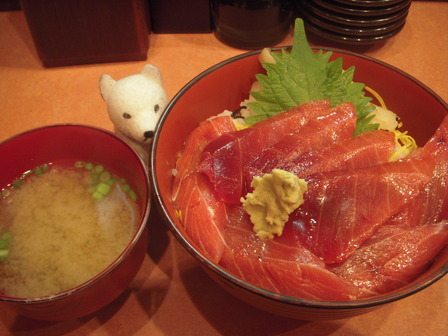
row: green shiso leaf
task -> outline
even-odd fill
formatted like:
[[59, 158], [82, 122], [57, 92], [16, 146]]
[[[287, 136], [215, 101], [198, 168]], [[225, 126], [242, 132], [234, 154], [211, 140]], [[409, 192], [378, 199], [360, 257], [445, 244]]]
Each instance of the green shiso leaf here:
[[332, 107], [344, 102], [352, 102], [356, 107], [358, 120], [355, 135], [379, 128], [377, 124], [369, 124], [373, 116], [367, 118], [368, 114], [374, 110], [373, 106], [367, 103], [372, 99], [365, 96], [364, 90], [365, 84], [353, 82], [355, 67], [351, 67], [344, 71], [343, 66], [343, 61], [341, 57], [331, 61], [332, 52], [313, 51], [308, 42], [305, 31], [303, 20], [299, 18], [295, 21], [293, 44], [290, 52], [285, 50], [271, 53], [277, 63], [262, 63], [267, 74], [258, 74], [256, 77], [263, 89], [259, 91], [252, 91], [251, 95], [257, 100], [248, 104], [255, 115], [245, 118], [249, 124], [253, 124], [261, 120], [266, 119], [283, 111], [304, 103], [316, 100], [329, 99]]

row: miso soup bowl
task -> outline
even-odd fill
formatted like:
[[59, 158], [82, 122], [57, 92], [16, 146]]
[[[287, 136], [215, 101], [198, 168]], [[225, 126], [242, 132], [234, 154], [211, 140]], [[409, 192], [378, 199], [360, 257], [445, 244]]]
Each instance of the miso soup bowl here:
[[124, 177], [136, 192], [139, 209], [139, 221], [134, 236], [119, 256], [104, 270], [88, 281], [74, 288], [50, 296], [19, 298], [6, 296], [0, 292], [0, 306], [9, 308], [26, 317], [43, 320], [64, 320], [76, 318], [93, 313], [111, 302], [116, 298], [128, 287], [140, 268], [146, 252], [148, 239], [146, 223], [149, 215], [150, 205], [150, 196], [149, 177], [146, 166], [135, 151], [123, 140], [109, 131], [85, 125], [73, 124], [63, 124], [42, 127], [19, 134], [5, 141], [0, 144], [0, 189], [5, 187], [25, 172], [47, 163], [54, 163], [79, 160], [88, 161], [103, 165], [110, 171], [120, 177]]
[[[152, 183], [158, 206], [172, 232], [179, 242], [198, 262], [211, 277], [226, 290], [241, 300], [258, 308], [281, 316], [303, 320], [326, 320], [347, 318], [368, 312], [390, 303], [404, 298], [422, 290], [443, 277], [448, 271], [448, 245], [441, 253], [431, 266], [413, 282], [394, 292], [369, 299], [345, 302], [325, 302], [300, 299], [275, 293], [259, 288], [236, 277], [208, 259], [184, 231], [171, 201], [171, 190], [173, 179], [172, 170], [187, 137], [200, 122], [225, 110], [235, 110], [247, 96], [256, 74], [263, 72], [258, 60], [258, 52], [250, 52], [226, 60], [208, 69], [189, 82], [172, 100], [165, 110], [155, 135], [151, 157]], [[333, 49], [333, 58], [343, 57], [344, 68], [356, 66], [355, 81], [364, 83], [379, 93], [387, 104], [388, 108], [397, 113], [408, 131], [420, 145], [431, 136], [448, 112], [448, 106], [437, 94], [420, 82], [402, 71], [380, 61], [354, 53]]]

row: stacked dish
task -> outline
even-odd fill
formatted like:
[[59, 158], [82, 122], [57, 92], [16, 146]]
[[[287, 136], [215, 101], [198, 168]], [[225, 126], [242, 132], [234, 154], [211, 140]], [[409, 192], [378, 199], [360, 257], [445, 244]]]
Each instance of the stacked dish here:
[[408, 13], [411, 4], [411, 0], [300, 0], [295, 2], [296, 12], [297, 16], [302, 17], [305, 22], [307, 30], [321, 37], [334, 41], [352, 44], [372, 44], [389, 38], [399, 33], [404, 26]]

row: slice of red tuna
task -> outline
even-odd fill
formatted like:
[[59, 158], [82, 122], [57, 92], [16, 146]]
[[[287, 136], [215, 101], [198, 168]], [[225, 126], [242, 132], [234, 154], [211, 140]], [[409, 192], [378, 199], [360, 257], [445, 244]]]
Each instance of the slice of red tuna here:
[[279, 167], [280, 169], [291, 172], [302, 178], [315, 173], [340, 170], [362, 168], [369, 167], [388, 162], [396, 147], [395, 137], [393, 132], [377, 130], [375, 131], [367, 132], [355, 137], [334, 144], [319, 150], [312, 150], [294, 159]]
[[226, 226], [228, 222], [225, 204], [217, 200], [210, 188], [210, 183], [203, 174], [197, 173], [191, 173], [183, 181], [179, 191], [176, 206], [177, 212], [184, 230], [191, 239], [193, 243], [197, 245], [204, 255], [214, 262], [219, 262], [223, 253], [225, 242], [223, 234]]
[[245, 183], [246, 191], [254, 176], [261, 176], [266, 173], [270, 173], [274, 168], [278, 168], [287, 163], [295, 160], [303, 154], [312, 150], [317, 150], [348, 139], [352, 139], [357, 120], [355, 107], [349, 103], [344, 103], [328, 110], [328, 114], [310, 120], [302, 127], [295, 132], [286, 136], [278, 142], [262, 151], [253, 161], [248, 163], [244, 169], [246, 179]]
[[441, 124], [435, 133], [424, 146], [412, 153], [410, 156], [423, 159], [435, 160], [435, 167], [430, 181], [423, 191], [413, 200], [408, 205], [404, 210], [389, 220], [390, 224], [394, 224], [406, 225], [410, 227], [418, 226], [430, 223], [436, 223], [444, 219], [448, 219], [448, 117], [446, 117]]
[[256, 157], [266, 148], [278, 142], [286, 135], [296, 131], [310, 120], [316, 117], [327, 114], [330, 105], [328, 100], [324, 100], [304, 104], [257, 123], [251, 127], [235, 132], [227, 133], [213, 141], [205, 147], [201, 157], [201, 161], [198, 169], [208, 176], [219, 199], [225, 202], [233, 204], [239, 204], [241, 196], [243, 192], [243, 168]]
[[435, 163], [431, 160], [412, 159], [404, 161], [391, 162], [371, 167], [349, 170], [320, 173], [307, 176], [308, 190], [304, 195], [304, 204], [290, 215], [289, 221], [297, 238], [308, 248], [327, 263], [336, 263], [344, 261], [390, 217], [398, 212], [412, 199], [417, 196], [430, 180]]
[[293, 244], [288, 244], [279, 239], [263, 241], [252, 232], [248, 216], [242, 212], [237, 217], [234, 210], [229, 212], [229, 223], [225, 230], [226, 245], [220, 263], [225, 268], [236, 276], [252, 285], [277, 293], [298, 298], [322, 301], [342, 301], [356, 299], [359, 290], [353, 285], [339, 277], [327, 269], [324, 263], [306, 248], [297, 241]]
[[444, 221], [437, 224], [424, 225], [416, 228], [412, 228], [395, 225], [384, 225], [370, 238], [345, 262], [333, 268], [334, 272], [344, 279], [356, 285], [360, 290], [360, 297], [367, 297], [392, 291], [406, 285], [422, 273], [448, 241], [448, 223]]
[[195, 244], [199, 247], [201, 251], [213, 261], [218, 262], [220, 259], [224, 249], [223, 231], [227, 222], [227, 218], [225, 205], [217, 200], [210, 188], [210, 183], [203, 174], [196, 172], [197, 165], [203, 148], [211, 141], [223, 134], [235, 130], [234, 124], [230, 117], [218, 117], [203, 122], [193, 131], [187, 140], [185, 148], [181, 156], [177, 162], [176, 169], [177, 173], [174, 177], [173, 188], [173, 203], [176, 209], [182, 225], [185, 231]]
[[235, 126], [231, 118], [227, 116], [223, 116], [203, 121], [189, 136], [185, 144], [182, 154], [176, 163], [172, 196], [173, 200], [176, 200], [181, 183], [188, 175], [196, 170], [203, 148], [209, 143], [223, 134], [231, 132], [236, 130]]

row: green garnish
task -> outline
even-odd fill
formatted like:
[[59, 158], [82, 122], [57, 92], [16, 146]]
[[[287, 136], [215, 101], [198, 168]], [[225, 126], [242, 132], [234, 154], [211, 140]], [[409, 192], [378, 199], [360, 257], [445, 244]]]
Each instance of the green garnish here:
[[10, 245], [12, 237], [12, 233], [9, 231], [4, 231], [0, 237], [0, 242], [6, 243], [5, 244], [4, 248], [5, 247]]
[[8, 247], [11, 245], [12, 237], [12, 233], [9, 231], [3, 231], [3, 232], [0, 236], [0, 262], [5, 262], [7, 258], [9, 255], [10, 250], [6, 247]]
[[12, 187], [15, 188], [19, 188], [24, 182], [25, 181], [21, 178], [18, 178], [20, 179], [16, 179], [12, 184]]
[[94, 167], [94, 165], [92, 163], [88, 162], [87, 164], [86, 162], [84, 168], [88, 170], [92, 170]]
[[112, 178], [108, 180], [104, 183], [106, 183], [111, 186], [115, 183], [117, 183], [117, 180], [114, 178]]
[[110, 180], [111, 179], [111, 175], [108, 171], [104, 171], [100, 174], [99, 179], [102, 182], [106, 182]]
[[137, 200], [137, 196], [134, 190], [133, 191], [132, 189], [128, 191], [128, 194], [134, 202], [135, 201]]
[[93, 176], [92, 178], [93, 179], [89, 184], [89, 186], [94, 186], [98, 185], [99, 182], [97, 178], [96, 180]]
[[9, 255], [9, 250], [7, 249], [1, 249], [0, 252], [0, 262], [5, 262]]
[[247, 123], [252, 124], [304, 103], [324, 99], [330, 99], [332, 107], [344, 102], [352, 102], [356, 107], [358, 123], [356, 127], [355, 136], [368, 131], [378, 129], [378, 124], [369, 124], [373, 116], [366, 117], [375, 108], [366, 104], [372, 99], [363, 95], [365, 84], [353, 82], [354, 66], [344, 71], [341, 57], [331, 62], [329, 60], [332, 55], [331, 51], [325, 53], [321, 50], [314, 52], [307, 41], [303, 20], [298, 17], [295, 22], [293, 45], [291, 51], [275, 52], [271, 53], [277, 63], [262, 63], [267, 75], [260, 74], [256, 76], [264, 90], [250, 92], [256, 101], [248, 103], [255, 115], [244, 118]]
[[96, 190], [92, 193], [92, 197], [97, 200], [99, 200], [103, 199], [105, 195], [100, 192]]
[[122, 190], [127, 193], [132, 200], [135, 201], [137, 200], [137, 196], [134, 190], [126, 183], [126, 179], [122, 178], [118, 180], [118, 178], [113, 176], [109, 171], [107, 171], [103, 165], [95, 165], [92, 163], [87, 163], [83, 161], [79, 161], [75, 162], [75, 168], [83, 168], [91, 171], [91, 180], [88, 185], [89, 186], [88, 190], [92, 195], [93, 199], [99, 200], [103, 199], [110, 191], [113, 185], [119, 181], [122, 186]]
[[40, 175], [44, 173], [44, 169], [41, 167], [37, 167], [35, 170], [35, 175], [39, 176]]
[[38, 167], [34, 170], [34, 174], [38, 176], [46, 172], [47, 170], [48, 172], [49, 166], [46, 164], [43, 165]]
[[25, 181], [27, 177], [33, 174], [37, 176], [41, 175], [49, 169], [49, 165], [48, 164], [44, 164], [44, 165], [39, 166], [32, 170], [29, 170], [23, 173], [20, 177], [15, 180], [7, 187], [0, 190], [0, 197], [7, 197], [11, 194], [11, 189], [16, 189], [20, 188]]
[[104, 170], [104, 166], [100, 165], [96, 165], [93, 169], [94, 172], [98, 174], [102, 173]]
[[99, 183], [96, 190], [101, 193], [101, 194], [106, 195], [108, 194], [111, 188], [108, 184], [102, 182], [100, 183]]

